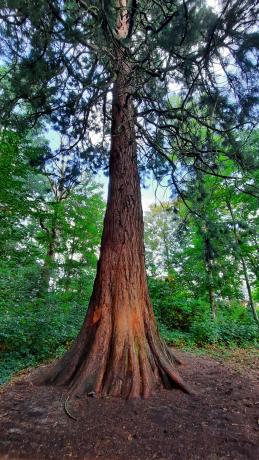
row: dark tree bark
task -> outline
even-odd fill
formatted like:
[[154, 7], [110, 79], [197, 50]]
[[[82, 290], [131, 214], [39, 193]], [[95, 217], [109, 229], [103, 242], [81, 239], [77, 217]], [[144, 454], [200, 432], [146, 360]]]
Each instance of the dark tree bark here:
[[251, 287], [250, 283], [247, 269], [245, 259], [242, 253], [242, 246], [239, 234], [238, 233], [236, 222], [233, 210], [230, 201], [227, 201], [227, 206], [230, 213], [233, 225], [233, 232], [237, 243], [239, 248], [239, 255], [242, 266], [246, 284], [249, 299], [249, 303], [253, 317], [256, 322], [259, 322], [258, 316], [256, 310], [253, 299]]
[[175, 370], [175, 364], [179, 363], [159, 337], [153, 311], [148, 292], [145, 268], [143, 234], [143, 219], [141, 203], [140, 182], [137, 167], [137, 157], [134, 122], [134, 111], [132, 99], [132, 68], [119, 56], [117, 80], [113, 90], [112, 117], [112, 137], [110, 157], [110, 177], [107, 208], [105, 217], [100, 256], [94, 287], [87, 315], [80, 333], [71, 350], [52, 368], [41, 379], [44, 383], [68, 386], [72, 394], [80, 394], [93, 391], [98, 395], [110, 395], [134, 398], [150, 396], [158, 387], [172, 388], [177, 385], [188, 393], [189, 389]]
[[64, 288], [66, 292], [68, 291], [70, 286], [71, 280], [72, 266], [75, 249], [75, 235], [76, 227], [74, 227], [73, 236], [72, 238], [71, 249], [66, 261], [65, 276], [64, 284]]
[[47, 253], [44, 261], [41, 273], [40, 281], [40, 285], [38, 290], [37, 297], [44, 297], [48, 290], [52, 271], [55, 260], [55, 249], [57, 237], [56, 220], [57, 218], [55, 213], [52, 222], [51, 229], [46, 228], [40, 219], [40, 224], [43, 230], [46, 232], [48, 239]]
[[213, 249], [210, 235], [209, 226], [209, 222], [206, 216], [206, 207], [204, 207], [205, 203], [204, 203], [206, 196], [206, 191], [204, 185], [204, 179], [202, 175], [200, 170], [197, 170], [197, 175], [199, 192], [200, 208], [199, 213], [201, 213], [201, 217], [200, 215], [202, 225], [198, 224], [203, 241], [204, 247], [204, 260], [205, 268], [207, 276], [207, 289], [209, 298], [210, 308], [211, 317], [213, 321], [216, 320], [217, 314], [217, 305], [215, 299], [215, 292], [213, 276], [213, 264], [214, 260]]
[[215, 300], [215, 294], [213, 278], [213, 262], [212, 249], [210, 239], [208, 235], [203, 233], [204, 242], [205, 246], [205, 263], [207, 275], [208, 290], [210, 306], [212, 320], [216, 320], [217, 312], [217, 306]]

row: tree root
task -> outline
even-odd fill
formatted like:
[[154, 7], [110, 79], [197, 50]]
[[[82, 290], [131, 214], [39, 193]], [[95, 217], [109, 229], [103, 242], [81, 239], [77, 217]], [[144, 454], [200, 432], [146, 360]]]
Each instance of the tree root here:
[[70, 394], [64, 402], [64, 406], [63, 404], [64, 411], [67, 416], [75, 421], [79, 420], [71, 414], [68, 408], [68, 403], [70, 396]]

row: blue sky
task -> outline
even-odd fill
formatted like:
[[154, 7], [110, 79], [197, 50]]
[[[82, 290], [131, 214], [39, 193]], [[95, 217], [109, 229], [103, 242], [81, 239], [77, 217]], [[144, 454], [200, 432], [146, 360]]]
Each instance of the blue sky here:
[[[158, 204], [163, 201], [167, 201], [169, 198], [169, 191], [167, 187], [166, 180], [164, 182], [160, 187], [155, 179], [151, 180], [146, 181], [145, 188], [141, 187], [142, 202], [142, 206], [144, 212], [148, 210], [150, 205], [156, 203]], [[60, 144], [60, 135], [52, 129], [47, 132], [47, 137], [49, 141], [51, 149], [55, 150], [59, 148]], [[97, 177], [97, 181], [103, 186], [103, 195], [105, 200], [107, 199], [108, 181], [108, 177], [104, 176], [102, 172], [100, 172]]]

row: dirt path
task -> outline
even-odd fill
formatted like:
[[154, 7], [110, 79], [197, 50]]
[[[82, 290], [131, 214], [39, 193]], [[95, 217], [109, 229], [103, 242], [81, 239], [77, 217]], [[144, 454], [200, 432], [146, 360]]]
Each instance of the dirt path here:
[[107, 399], [81, 398], [69, 402], [69, 411], [78, 418], [76, 422], [64, 414], [63, 403], [65, 396], [59, 389], [47, 387], [35, 387], [30, 384], [27, 377], [6, 386], [0, 394], [0, 459], [27, 459], [34, 460], [53, 459], [57, 460], [68, 459], [91, 460], [95, 459], [116, 460], [156, 460], [220, 460], [259, 459], [259, 387], [255, 369], [247, 369], [246, 375], [243, 368], [238, 371], [231, 366], [210, 358], [179, 353], [186, 363], [181, 369], [181, 374], [199, 393], [195, 396], [189, 396], [177, 390], [169, 392], [165, 391], [147, 401], [142, 400], [126, 402], [121, 400]]

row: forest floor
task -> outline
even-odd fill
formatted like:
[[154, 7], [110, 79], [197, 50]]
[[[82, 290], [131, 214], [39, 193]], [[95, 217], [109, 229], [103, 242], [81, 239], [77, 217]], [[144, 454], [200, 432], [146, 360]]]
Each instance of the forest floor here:
[[184, 360], [184, 365], [179, 368], [180, 373], [196, 392], [196, 396], [190, 396], [178, 390], [161, 392], [149, 400], [127, 401], [110, 398], [98, 399], [86, 397], [69, 401], [69, 410], [77, 420], [69, 419], [64, 410], [65, 393], [58, 388], [33, 386], [30, 382], [30, 374], [21, 375], [10, 383], [3, 386], [0, 395], [0, 460], [13, 460], [73, 459], [90, 460], [98, 459], [113, 460], [199, 460], [235, 460], [244, 459], [259, 460], [259, 383], [258, 378], [259, 356], [240, 351], [226, 360], [218, 357], [200, 356], [176, 350], [176, 354]]

